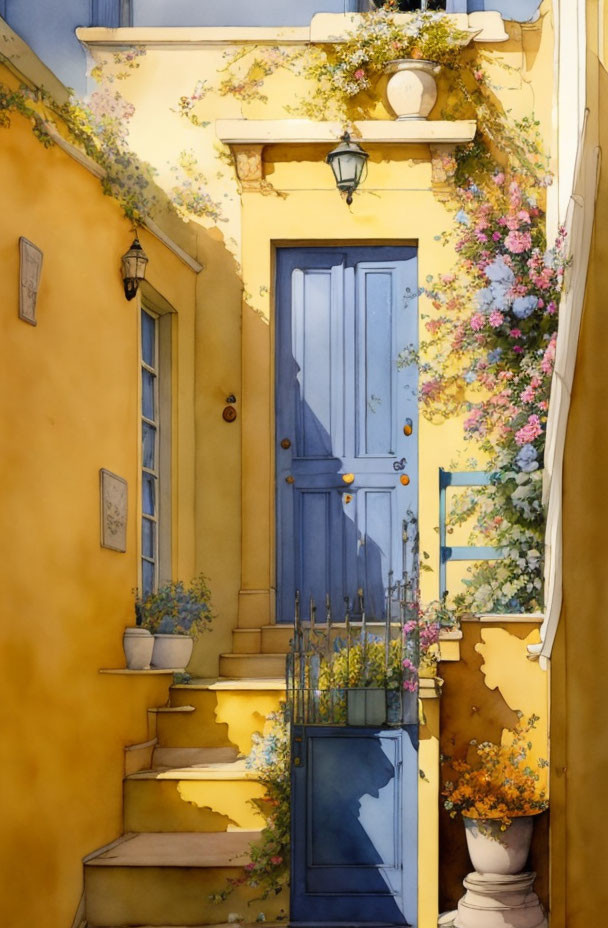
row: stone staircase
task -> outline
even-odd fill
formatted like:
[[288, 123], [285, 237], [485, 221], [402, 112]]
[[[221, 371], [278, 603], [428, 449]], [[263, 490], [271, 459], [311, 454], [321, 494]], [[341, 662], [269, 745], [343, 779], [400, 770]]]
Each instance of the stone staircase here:
[[234, 678], [285, 678], [285, 656], [289, 649], [289, 643], [293, 635], [293, 626], [285, 625], [267, 625], [259, 628], [238, 628], [233, 631], [233, 652], [220, 656], [219, 672], [220, 676]]
[[275, 679], [239, 678], [195, 681], [170, 688], [170, 706], [150, 711], [150, 740], [129, 752], [124, 783], [124, 833], [115, 843], [90, 855], [84, 862], [86, 921], [88, 928], [203, 926], [223, 924], [236, 913], [251, 924], [262, 911], [268, 923], [286, 915], [288, 900], [282, 896], [259, 902], [259, 890], [239, 886], [225, 902], [211, 902], [208, 897], [224, 888], [228, 879], [238, 877], [249, 860], [249, 845], [257, 838], [265, 820], [256, 804], [263, 801], [263, 790], [241, 757], [251, 749], [253, 731], [263, 731], [268, 713], [277, 710], [284, 693], [283, 671]]
[[[224, 889], [227, 880], [238, 876], [249, 860], [249, 845], [258, 838], [264, 820], [258, 807], [264, 792], [242, 758], [251, 751], [253, 733], [264, 731], [268, 715], [278, 710], [285, 692], [285, 658], [294, 627], [270, 625], [259, 628], [233, 630], [233, 651], [220, 657], [220, 678], [171, 686], [169, 705], [149, 710], [149, 740], [125, 749], [124, 810], [124, 834], [111, 845], [92, 854], [84, 861], [86, 928], [219, 928], [237, 915], [252, 924], [263, 911], [266, 923], [285, 924], [289, 900], [286, 892], [270, 900], [259, 901], [259, 891], [241, 886], [224, 902], [210, 902], [209, 896]], [[460, 631], [441, 633], [441, 660], [458, 660]], [[434, 680], [421, 680], [421, 697], [434, 699], [438, 696]], [[339, 624], [333, 632], [343, 634]]]

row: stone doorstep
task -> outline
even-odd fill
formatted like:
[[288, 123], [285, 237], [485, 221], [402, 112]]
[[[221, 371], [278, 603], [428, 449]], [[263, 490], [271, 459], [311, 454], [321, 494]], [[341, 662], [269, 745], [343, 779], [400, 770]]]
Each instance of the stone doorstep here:
[[195, 780], [199, 781], [220, 780], [226, 781], [257, 780], [256, 772], [246, 767], [246, 760], [234, 760], [229, 762], [193, 764], [189, 766], [142, 771], [135, 773], [128, 777], [129, 780]]
[[234, 691], [274, 691], [285, 692], [285, 678], [274, 676], [273, 677], [237, 678], [220, 677], [208, 678], [193, 678], [188, 684], [173, 684], [170, 690], [189, 690]]
[[154, 750], [152, 761], [152, 770], [160, 771], [204, 765], [215, 764], [229, 764], [237, 760], [238, 752], [236, 747], [188, 748], [166, 748], [157, 746]]
[[242, 867], [250, 861], [249, 848], [252, 842], [259, 837], [260, 831], [242, 831], [238, 832], [182, 833], [129, 833], [124, 835], [111, 847], [87, 859], [85, 867], [149, 867], [186, 868]]

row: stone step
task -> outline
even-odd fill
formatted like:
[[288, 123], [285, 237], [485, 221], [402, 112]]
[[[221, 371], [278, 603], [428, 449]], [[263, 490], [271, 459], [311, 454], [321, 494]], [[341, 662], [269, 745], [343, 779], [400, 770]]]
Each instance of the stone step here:
[[272, 679], [194, 679], [190, 683], [174, 685], [171, 689], [171, 705], [189, 704], [196, 706], [196, 712], [184, 715], [159, 716], [157, 729], [159, 745], [164, 748], [202, 747], [229, 748], [246, 756], [251, 750], [253, 733], [263, 731], [268, 714], [278, 711], [280, 702], [284, 699], [285, 685], [284, 678]]
[[230, 747], [214, 747], [210, 748], [180, 747], [169, 748], [163, 747], [156, 747], [153, 754], [152, 769], [163, 769], [187, 767], [195, 765], [230, 763], [237, 760], [238, 753], [236, 748]]
[[[294, 625], [285, 623], [262, 626], [260, 629], [233, 629], [233, 644], [234, 654], [288, 654], [294, 634]], [[447, 660], [451, 661], [459, 659], [459, 643], [463, 633], [459, 630], [453, 629], [440, 629], [440, 642], [441, 660]], [[342, 623], [333, 623], [332, 628], [332, 638], [346, 638], [346, 626]], [[384, 624], [369, 622], [367, 626], [370, 633], [382, 636], [384, 631]], [[326, 624], [317, 623], [320, 634], [325, 635], [327, 628]], [[308, 623], [303, 623], [303, 627], [308, 631], [310, 627]]]
[[261, 630], [257, 628], [250, 629], [246, 628], [238, 628], [232, 630], [232, 645], [234, 653], [260, 653], [262, 649], [262, 637]]
[[220, 655], [219, 668], [220, 677], [235, 678], [259, 678], [257, 679], [283, 677], [285, 673], [285, 653], [242, 654], [232, 653]]
[[[215, 925], [180, 926], [168, 925], [156, 926], [158, 925], [142, 925], [130, 926], [130, 928], [259, 928], [259, 922], [251, 922], [236, 920], [229, 922], [225, 922]], [[284, 922], [264, 922], [264, 928], [285, 928]], [[117, 926], [97, 926], [97, 928], [117, 928]], [[88, 928], [83, 922], [82, 928]]]
[[205, 834], [187, 833], [128, 834], [111, 848], [89, 858], [85, 863], [86, 916], [89, 927], [100, 926], [203, 926], [227, 922], [230, 913], [239, 912], [253, 922], [261, 911], [268, 922], [285, 915], [288, 903], [285, 892], [264, 902], [259, 901], [260, 890], [242, 886], [237, 888], [225, 902], [210, 902], [209, 895], [223, 890], [228, 878], [238, 878], [250, 859], [249, 846], [260, 835], [257, 831]]
[[246, 767], [245, 760], [226, 763], [202, 764], [170, 769], [139, 772], [124, 780], [124, 826], [126, 832], [213, 832], [260, 829], [264, 827], [265, 820], [257, 804], [263, 802], [264, 790], [257, 781], [255, 772]]

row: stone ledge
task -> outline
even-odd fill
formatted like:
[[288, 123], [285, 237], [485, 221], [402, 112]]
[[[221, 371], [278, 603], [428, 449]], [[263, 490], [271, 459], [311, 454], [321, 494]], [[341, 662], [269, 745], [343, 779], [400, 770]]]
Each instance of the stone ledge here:
[[[344, 126], [339, 121], [325, 121], [321, 122], [305, 119], [254, 120], [242, 119], [216, 120], [216, 134], [221, 141], [229, 146], [244, 145], [295, 144], [335, 144], [344, 133]], [[416, 120], [364, 120], [354, 123], [353, 138], [363, 142], [391, 144], [447, 144], [466, 143], [473, 140], [477, 126], [475, 120]]]
[[[244, 44], [266, 44], [295, 45], [339, 43], [345, 41], [357, 20], [358, 14], [317, 13], [312, 19], [309, 27], [255, 27], [251, 26], [213, 27], [126, 27], [114, 29], [99, 27], [81, 27], [76, 29], [76, 37], [85, 44], [107, 47], [124, 47], [129, 45], [196, 47], [209, 45]], [[478, 43], [499, 43], [509, 40], [500, 13], [488, 11], [466, 14], [451, 14], [450, 18], [458, 28], [471, 33], [471, 38]], [[406, 23], [412, 14], [400, 14], [398, 20]]]
[[145, 670], [134, 670], [126, 668], [121, 668], [113, 669], [103, 668], [98, 671], [100, 674], [138, 676], [165, 675], [172, 675], [175, 673], [182, 673], [184, 672], [183, 668], [169, 669], [164, 669], [152, 668]]
[[542, 613], [519, 614], [511, 614], [489, 613], [487, 614], [480, 614], [468, 617], [462, 617], [461, 623], [495, 623], [506, 624], [527, 623], [542, 624], [544, 617]]

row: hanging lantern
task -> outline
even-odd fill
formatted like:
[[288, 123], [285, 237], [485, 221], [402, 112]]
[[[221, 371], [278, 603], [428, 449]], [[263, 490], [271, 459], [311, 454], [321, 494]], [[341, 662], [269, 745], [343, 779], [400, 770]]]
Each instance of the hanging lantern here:
[[125, 296], [127, 300], [133, 299], [137, 293], [139, 282], [145, 278], [146, 266], [149, 260], [136, 236], [130, 248], [122, 257], [122, 274]]
[[327, 155], [326, 161], [331, 167], [335, 177], [338, 189], [347, 194], [346, 201], [349, 206], [352, 202], [352, 194], [359, 184], [362, 178], [363, 172], [366, 167], [369, 154], [362, 149], [356, 142], [351, 141], [349, 133], [345, 132], [341, 139], [340, 144]]

